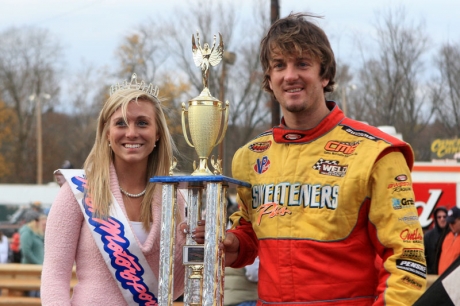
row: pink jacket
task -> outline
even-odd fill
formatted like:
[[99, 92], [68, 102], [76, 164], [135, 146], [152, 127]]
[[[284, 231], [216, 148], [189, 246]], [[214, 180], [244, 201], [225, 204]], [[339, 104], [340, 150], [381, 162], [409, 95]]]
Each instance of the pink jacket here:
[[[127, 305], [113, 277], [109, 271], [85, 221], [81, 210], [68, 184], [65, 183], [58, 194], [49, 213], [45, 235], [45, 257], [43, 267], [41, 291], [42, 306], [54, 305], [58, 306], [73, 305]], [[147, 239], [143, 245], [136, 239], [149, 264], [157, 279], [159, 278], [160, 246], [161, 206], [162, 199], [161, 190], [159, 187], [152, 203], [153, 215], [153, 224]], [[184, 267], [182, 263], [182, 247], [185, 242], [185, 236], [180, 230], [177, 223], [176, 236], [174, 274], [174, 299], [180, 296], [184, 289]], [[126, 213], [115, 170], [111, 166], [110, 173], [110, 188], [121, 208]], [[71, 272], [75, 262], [78, 284], [74, 287], [73, 296], [69, 297]], [[182, 221], [184, 221], [184, 202], [178, 198], [178, 208], [180, 212]]]

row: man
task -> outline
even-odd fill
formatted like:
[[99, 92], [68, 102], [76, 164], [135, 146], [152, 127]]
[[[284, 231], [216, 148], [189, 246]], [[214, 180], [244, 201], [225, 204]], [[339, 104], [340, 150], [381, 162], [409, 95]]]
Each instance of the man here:
[[[227, 267], [242, 267], [252, 262], [258, 255], [260, 260], [258, 289], [259, 295], [258, 305], [291, 305], [410, 305], [424, 292], [426, 285], [426, 270], [423, 246], [423, 236], [415, 208], [410, 171], [413, 163], [413, 153], [409, 145], [370, 126], [347, 118], [334, 102], [326, 101], [324, 93], [333, 91], [336, 66], [333, 52], [325, 33], [302, 14], [293, 14], [275, 22], [261, 43], [261, 60], [265, 73], [264, 88], [275, 96], [280, 105], [284, 116], [280, 125], [260, 135], [237, 151], [233, 160], [233, 178], [251, 183], [252, 188], [238, 188], [238, 204], [241, 209], [232, 216], [233, 228], [228, 231], [223, 245]], [[197, 227], [194, 237], [203, 237], [203, 227]]]
[[460, 238], [458, 237], [460, 233], [460, 208], [456, 207], [452, 207], [448, 212], [447, 217], [447, 222], [450, 230], [445, 237], [442, 242], [442, 247], [440, 256], [439, 260], [438, 271], [440, 275], [444, 273], [449, 267], [460, 255]]
[[442, 235], [443, 231], [447, 224], [446, 220], [447, 216], [447, 209], [444, 207], [439, 207], [435, 209], [433, 214], [434, 218], [434, 227], [431, 229], [425, 232], [424, 239], [425, 254], [427, 265], [427, 274], [437, 274], [436, 257], [436, 253], [438, 242]]

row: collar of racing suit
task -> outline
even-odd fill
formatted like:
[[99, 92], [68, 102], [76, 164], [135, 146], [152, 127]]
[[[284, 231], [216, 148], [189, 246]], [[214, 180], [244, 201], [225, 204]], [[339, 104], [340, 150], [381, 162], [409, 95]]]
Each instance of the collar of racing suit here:
[[273, 128], [273, 135], [275, 142], [280, 143], [303, 143], [311, 141], [323, 135], [331, 130], [335, 126], [341, 122], [345, 117], [343, 113], [339, 108], [335, 102], [331, 101], [326, 101], [327, 105], [331, 112], [315, 127], [311, 129], [305, 130], [295, 130], [287, 128], [285, 124], [284, 118], [283, 117], [279, 126]]

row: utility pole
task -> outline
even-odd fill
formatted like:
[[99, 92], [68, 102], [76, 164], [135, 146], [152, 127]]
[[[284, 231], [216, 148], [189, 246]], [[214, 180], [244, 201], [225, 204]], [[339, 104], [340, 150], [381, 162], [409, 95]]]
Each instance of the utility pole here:
[[[273, 95], [271, 95], [272, 121], [272, 126], [276, 126], [279, 125], [281, 116], [280, 113], [280, 106], [279, 104]], [[280, 12], [279, 1], [280, 0], [271, 0], [270, 14], [271, 18], [271, 24], [272, 24], [279, 19]]]
[[50, 99], [50, 94], [41, 93], [43, 94], [36, 95], [34, 94], [29, 97], [29, 100], [32, 102], [36, 100], [36, 121], [37, 125], [36, 129], [37, 133], [36, 135], [37, 139], [37, 184], [41, 185], [43, 182], [43, 160], [42, 137], [42, 116], [41, 97], [46, 99]]

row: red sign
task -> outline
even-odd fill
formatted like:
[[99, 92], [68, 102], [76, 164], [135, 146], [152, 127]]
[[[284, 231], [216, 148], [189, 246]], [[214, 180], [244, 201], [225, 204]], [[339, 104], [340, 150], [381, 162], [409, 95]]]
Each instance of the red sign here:
[[419, 216], [419, 220], [422, 228], [427, 229], [432, 227], [434, 221], [432, 213], [436, 207], [443, 206], [447, 209], [455, 206], [457, 197], [456, 192], [457, 183], [423, 183], [413, 182], [413, 188], [415, 195], [415, 203]]

